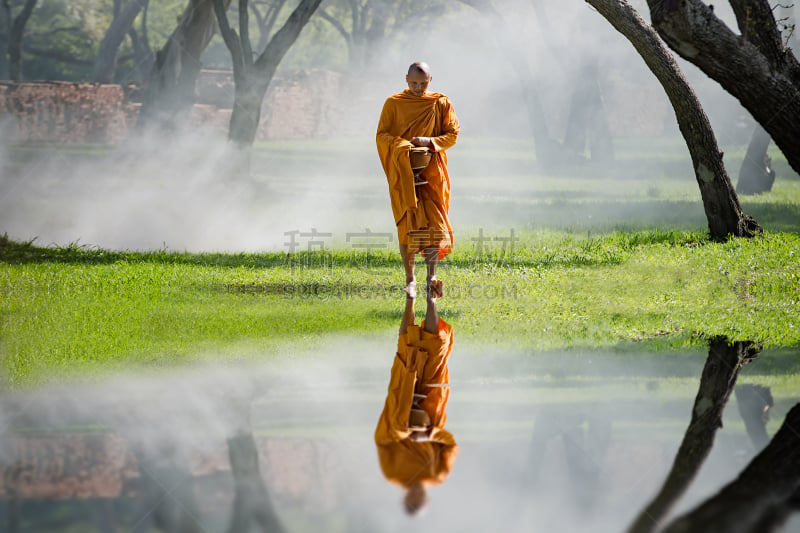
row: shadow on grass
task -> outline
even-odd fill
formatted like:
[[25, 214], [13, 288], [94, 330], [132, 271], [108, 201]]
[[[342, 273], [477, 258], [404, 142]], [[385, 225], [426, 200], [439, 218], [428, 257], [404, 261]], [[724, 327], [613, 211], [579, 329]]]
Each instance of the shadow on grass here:
[[[490, 219], [499, 225], [520, 226], [582, 232], [600, 233], [614, 231], [646, 232], [652, 228], [668, 228], [688, 231], [707, 227], [707, 221], [701, 201], [674, 201], [644, 198], [625, 199], [614, 193], [594, 193], [582, 191], [543, 191], [520, 195], [489, 199], [484, 196], [467, 196], [461, 199], [458, 208], [459, 213], [481, 213], [484, 219]], [[742, 196], [743, 211], [754, 218], [767, 231], [800, 234], [800, 205], [752, 203]]]
[[766, 231], [789, 233], [800, 235], [800, 205], [747, 203], [747, 197], [739, 197], [743, 206], [743, 210], [754, 218]]

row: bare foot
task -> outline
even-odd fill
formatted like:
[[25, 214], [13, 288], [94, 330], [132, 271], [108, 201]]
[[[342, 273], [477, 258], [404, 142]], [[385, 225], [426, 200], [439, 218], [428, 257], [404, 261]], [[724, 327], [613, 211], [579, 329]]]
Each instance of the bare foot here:
[[442, 281], [433, 278], [428, 281], [427, 285], [428, 297], [435, 299], [443, 297], [443, 285]]
[[407, 282], [407, 284], [404, 289], [406, 293], [406, 297], [409, 299], [415, 299], [416, 297], [416, 281], [411, 281]]

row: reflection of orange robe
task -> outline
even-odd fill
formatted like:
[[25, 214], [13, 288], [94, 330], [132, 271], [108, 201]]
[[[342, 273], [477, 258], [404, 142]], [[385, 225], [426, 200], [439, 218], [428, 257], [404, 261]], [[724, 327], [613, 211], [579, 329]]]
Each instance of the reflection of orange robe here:
[[[407, 90], [389, 97], [385, 102], [378, 125], [376, 139], [379, 156], [388, 180], [392, 208], [400, 243], [408, 246], [409, 252], [413, 254], [438, 245], [440, 258], [445, 257], [452, 249], [453, 242], [452, 231], [448, 216], [450, 200], [450, 182], [445, 151], [456, 143], [460, 127], [452, 105], [447, 96], [437, 92], [416, 96]], [[410, 139], [417, 136], [430, 137], [434, 144], [432, 161], [422, 173], [429, 183], [417, 188], [419, 198], [415, 193], [409, 157]]]
[[[410, 325], [406, 334], [401, 334], [398, 340], [398, 349], [393, 363], [386, 401], [375, 431], [375, 439], [381, 469], [388, 480], [406, 487], [417, 480], [426, 484], [439, 484], [449, 476], [459, 448], [452, 435], [444, 429], [446, 418], [446, 405], [449, 398], [449, 373], [447, 364], [453, 345], [452, 327], [440, 318], [438, 333], [434, 334], [424, 330], [422, 325]], [[408, 420], [415, 392], [427, 395], [420, 405], [430, 417], [433, 423], [429, 442], [416, 442], [409, 440]]]

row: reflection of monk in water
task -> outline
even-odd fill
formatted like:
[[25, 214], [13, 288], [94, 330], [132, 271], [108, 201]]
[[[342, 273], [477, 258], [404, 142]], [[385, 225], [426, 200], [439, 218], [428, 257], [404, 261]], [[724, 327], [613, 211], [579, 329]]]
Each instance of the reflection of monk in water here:
[[441, 281], [435, 281], [437, 287], [428, 293], [426, 317], [422, 324], [416, 326], [414, 316], [414, 298], [407, 298], [399, 335], [397, 352], [393, 363], [386, 401], [375, 431], [375, 438], [381, 469], [388, 480], [404, 487], [407, 491], [404, 503], [409, 514], [414, 514], [427, 503], [426, 486], [441, 483], [448, 477], [459, 449], [452, 435], [444, 429], [446, 418], [445, 408], [449, 397], [449, 373], [447, 365], [453, 344], [452, 327], [437, 315], [434, 294], [441, 294]]

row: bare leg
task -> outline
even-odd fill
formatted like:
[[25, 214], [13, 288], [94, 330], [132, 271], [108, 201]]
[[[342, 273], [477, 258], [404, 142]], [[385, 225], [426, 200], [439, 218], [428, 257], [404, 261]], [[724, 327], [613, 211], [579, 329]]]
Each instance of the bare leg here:
[[407, 333], [408, 326], [415, 324], [415, 314], [414, 309], [415, 299], [410, 297], [406, 299], [404, 311], [400, 326], [399, 334], [402, 335]]
[[401, 261], [402, 260], [406, 278], [406, 285], [407, 287], [411, 284], [416, 282], [414, 270], [415, 258], [413, 254], [409, 254], [407, 245], [401, 244], [400, 243], [399, 248], [401, 257]]
[[[432, 290], [429, 289], [426, 296], [427, 305], [426, 308], [426, 312], [424, 324], [424, 330], [434, 334], [438, 332], [439, 328], [439, 316], [436, 307], [436, 297], [432, 294]], [[435, 282], [434, 283], [442, 284], [440, 282]]]
[[437, 298], [442, 296], [441, 287], [441, 283], [433, 283], [436, 278], [436, 271], [439, 259], [438, 257], [439, 251], [438, 247], [431, 247], [424, 250], [427, 272], [426, 287], [428, 299], [433, 293], [433, 297]]

